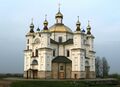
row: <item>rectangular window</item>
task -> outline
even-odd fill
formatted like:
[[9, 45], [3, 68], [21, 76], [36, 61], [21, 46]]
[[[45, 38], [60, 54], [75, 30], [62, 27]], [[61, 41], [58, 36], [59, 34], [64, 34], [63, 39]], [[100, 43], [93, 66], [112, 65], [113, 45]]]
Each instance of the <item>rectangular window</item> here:
[[86, 45], [86, 40], [83, 40], [83, 45]]
[[59, 37], [59, 41], [61, 44], [62, 40], [62, 37]]
[[55, 50], [53, 50], [53, 56], [55, 56]]
[[27, 41], [27, 44], [29, 44], [29, 38]]
[[38, 50], [36, 48], [36, 52], [34, 53], [36, 53], [36, 57], [38, 57]]
[[29, 46], [27, 46], [27, 50], [29, 50]]
[[70, 53], [68, 49], [67, 51], [67, 57], [71, 56], [70, 55]]
[[63, 66], [60, 66], [60, 70], [63, 70]]
[[32, 56], [34, 56], [34, 52], [32, 52]]
[[86, 56], [86, 49], [84, 52], [85, 58]]

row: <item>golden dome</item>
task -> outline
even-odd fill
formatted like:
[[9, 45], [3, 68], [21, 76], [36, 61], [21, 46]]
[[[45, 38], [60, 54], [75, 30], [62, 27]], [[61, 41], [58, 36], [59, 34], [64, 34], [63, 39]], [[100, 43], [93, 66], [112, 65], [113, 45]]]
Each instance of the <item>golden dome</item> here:
[[91, 29], [91, 26], [89, 25], [88, 24], [87, 29]]
[[60, 33], [58, 32], [63, 33], [73, 33], [71, 29], [63, 24], [55, 24], [49, 28], [50, 32], [57, 32]]
[[78, 20], [76, 24], [77, 25], [81, 25], [80, 21]]
[[59, 11], [56, 15], [55, 18], [59, 17], [62, 18], [63, 18], [63, 14]]
[[47, 19], [46, 21], [45, 19], [44, 23], [48, 23]]
[[87, 29], [91, 29], [90, 22], [88, 19], [88, 24]]
[[48, 25], [48, 21], [46, 19], [43, 24], [46, 25]]

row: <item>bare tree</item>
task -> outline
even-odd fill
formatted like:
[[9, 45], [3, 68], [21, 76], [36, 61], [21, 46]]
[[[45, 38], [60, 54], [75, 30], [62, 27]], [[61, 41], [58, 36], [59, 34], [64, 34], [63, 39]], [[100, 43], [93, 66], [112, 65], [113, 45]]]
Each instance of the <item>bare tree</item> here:
[[102, 71], [103, 77], [107, 77], [109, 72], [110, 67], [105, 57], [103, 57], [102, 60], [103, 72]]
[[97, 57], [96, 58], [95, 64], [96, 68], [96, 77], [98, 77], [98, 78], [102, 76], [102, 71], [103, 73], [102, 68], [102, 62], [100, 57], [99, 56]]

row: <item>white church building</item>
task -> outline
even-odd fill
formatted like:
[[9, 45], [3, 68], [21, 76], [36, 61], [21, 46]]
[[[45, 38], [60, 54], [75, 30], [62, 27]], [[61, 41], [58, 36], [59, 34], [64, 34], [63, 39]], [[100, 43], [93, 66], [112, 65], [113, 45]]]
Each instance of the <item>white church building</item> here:
[[29, 31], [26, 35], [26, 47], [24, 51], [24, 78], [31, 78], [40, 79], [40, 78], [47, 79], [72, 79], [91, 78], [96, 78], [95, 71], [95, 60], [94, 41], [94, 37], [91, 32], [91, 27], [89, 23], [85, 30], [83, 29], [81, 29], [81, 24], [79, 20], [79, 18], [76, 23], [76, 27], [74, 33], [72, 30], [74, 29], [71, 29], [63, 23], [63, 15], [59, 10], [55, 16], [56, 21], [55, 24], [50, 27], [48, 27], [48, 22], [46, 18], [43, 24], [44, 26], [42, 30], [41, 31], [38, 27], [35, 32], [33, 21], [31, 22]]

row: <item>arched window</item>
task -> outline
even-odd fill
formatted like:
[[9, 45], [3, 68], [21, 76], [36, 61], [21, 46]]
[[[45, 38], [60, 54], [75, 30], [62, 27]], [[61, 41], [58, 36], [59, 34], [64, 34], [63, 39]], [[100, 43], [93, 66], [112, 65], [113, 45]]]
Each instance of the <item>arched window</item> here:
[[38, 65], [38, 61], [37, 60], [33, 60], [32, 63], [32, 65]]
[[89, 62], [87, 61], [85, 61], [85, 66], [89, 66]]
[[34, 42], [35, 43], [37, 44], [40, 43], [40, 39], [38, 38], [36, 38]]

